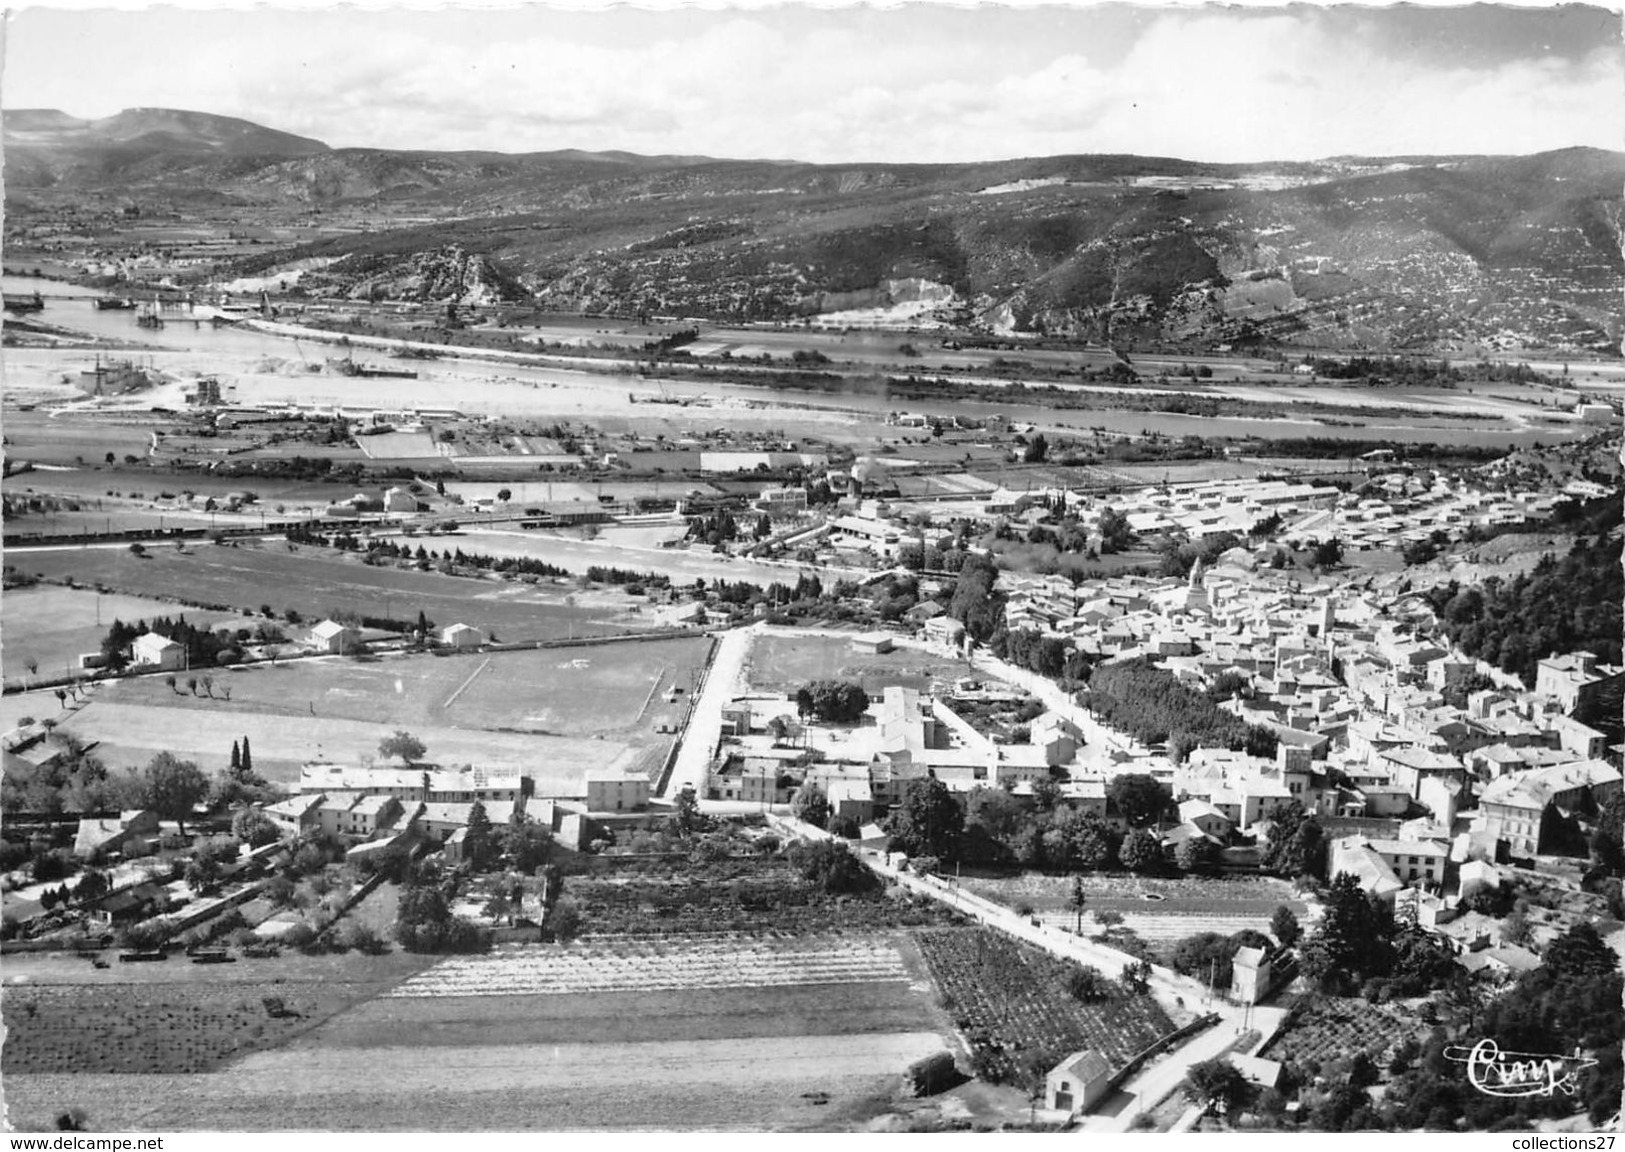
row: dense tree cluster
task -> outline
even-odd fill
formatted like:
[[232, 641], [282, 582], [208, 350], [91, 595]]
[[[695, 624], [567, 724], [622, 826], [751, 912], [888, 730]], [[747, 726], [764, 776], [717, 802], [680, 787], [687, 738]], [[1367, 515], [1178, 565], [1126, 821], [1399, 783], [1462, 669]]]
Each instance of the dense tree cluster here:
[[1109, 726], [1130, 733], [1147, 745], [1167, 743], [1175, 760], [1180, 762], [1195, 747], [1222, 747], [1261, 756], [1274, 756], [1277, 738], [1267, 729], [1251, 724], [1224, 710], [1204, 694], [1183, 684], [1174, 674], [1140, 657], [1096, 666], [1091, 676], [1087, 705]]
[[1091, 666], [1087, 656], [1058, 637], [1048, 636], [1034, 630], [1018, 629], [1008, 632], [1001, 630], [994, 635], [991, 646], [994, 655], [1015, 665], [1067, 685], [1087, 682]]
[[870, 698], [859, 682], [840, 680], [817, 680], [798, 689], [794, 697], [798, 711], [803, 718], [812, 717], [826, 723], [854, 724], [861, 720], [870, 704]]
[[1507, 581], [1492, 576], [1479, 585], [1465, 587], [1454, 581], [1427, 592], [1427, 599], [1451, 640], [1469, 655], [1481, 658], [1533, 685], [1538, 661], [1553, 654], [1585, 649], [1595, 654], [1601, 663], [1620, 664], [1622, 631], [1621, 603], [1625, 601], [1625, 574], [1621, 568], [1621, 547], [1618, 538], [1578, 536], [1568, 554], [1561, 559], [1547, 555], [1530, 571]]
[[[1486, 1096], [1464, 1080], [1460, 1066], [1444, 1057], [1448, 1046], [1461, 1043], [1444, 1026], [1436, 1027], [1424, 1043], [1400, 1049], [1390, 1070], [1395, 1074], [1377, 1105], [1361, 1090], [1352, 1109], [1322, 1117], [1318, 1110], [1309, 1118], [1321, 1130], [1366, 1128], [1452, 1130], [1463, 1122], [1469, 1130], [1528, 1127], [1540, 1119], [1568, 1116], [1580, 1105], [1594, 1124], [1618, 1112], [1621, 1095], [1621, 1041], [1625, 1034], [1624, 982], [1617, 957], [1589, 924], [1579, 924], [1548, 945], [1540, 967], [1520, 976], [1514, 985], [1480, 1010], [1470, 1006], [1472, 1038], [1493, 1040], [1501, 1051], [1570, 1055], [1577, 1049], [1598, 1063], [1580, 1072], [1575, 1097], [1558, 1092], [1517, 1097]], [[1477, 998], [1464, 974], [1457, 973], [1444, 995], [1443, 1003], [1475, 1006]]]
[[948, 610], [948, 615], [964, 624], [969, 637], [979, 642], [988, 642], [1003, 624], [1006, 595], [997, 588], [998, 570], [991, 560], [982, 555], [968, 555], [960, 569]]

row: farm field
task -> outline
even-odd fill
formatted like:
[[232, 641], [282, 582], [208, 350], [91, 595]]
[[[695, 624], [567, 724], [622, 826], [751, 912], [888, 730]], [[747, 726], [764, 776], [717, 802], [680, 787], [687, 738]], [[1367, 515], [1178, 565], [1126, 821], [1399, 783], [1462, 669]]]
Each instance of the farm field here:
[[335, 611], [413, 617], [421, 610], [438, 626], [461, 622], [492, 630], [504, 641], [563, 638], [573, 633], [618, 631], [621, 614], [607, 610], [580, 608], [564, 602], [565, 594], [548, 586], [475, 579], [364, 565], [307, 549], [278, 544], [263, 546], [201, 546], [182, 553], [156, 548], [139, 558], [123, 547], [7, 549], [7, 562], [25, 573], [95, 585], [142, 597], [183, 597], [193, 602], [252, 612], [267, 604], [280, 615], [290, 608], [313, 620]]
[[759, 635], [752, 642], [742, 677], [754, 691], [791, 691], [815, 679], [857, 679], [872, 697], [878, 697], [885, 686], [897, 685], [925, 690], [934, 681], [947, 681], [975, 674], [965, 661], [912, 649], [899, 648], [882, 655], [859, 652], [854, 645], [856, 631], [849, 636], [817, 636], [778, 632]]
[[[72, 1076], [53, 1066], [6, 1071], [12, 1123], [22, 1129], [47, 1128], [63, 1107], [80, 1106], [95, 1130], [201, 1129], [476, 1130], [634, 1128], [770, 1129], [845, 1126], [847, 1116], [885, 1111], [905, 1065], [952, 1044], [950, 1025], [932, 1001], [930, 981], [908, 933], [890, 932], [803, 937], [771, 941], [706, 939], [574, 946], [506, 947], [486, 956], [445, 958], [427, 968], [421, 958], [388, 956], [369, 963], [411, 960], [420, 970], [397, 990], [429, 994], [376, 995], [287, 1036], [279, 1050], [254, 1052], [208, 1075], [181, 1076], [164, 1067], [142, 1076], [109, 1074], [104, 1062]], [[635, 988], [639, 973], [625, 968], [624, 991], [592, 990], [598, 971], [617, 956], [643, 965], [644, 972], [682, 971], [686, 986]], [[788, 983], [718, 986], [711, 963], [726, 971], [774, 970]], [[220, 997], [258, 995], [258, 985], [215, 980], [202, 991]], [[530, 991], [525, 980], [562, 971], [550, 994]], [[167, 984], [130, 985], [136, 996], [173, 992]], [[486, 972], [477, 995], [465, 977], [471, 968]], [[866, 979], [832, 980], [842, 967]]]
[[1097, 1048], [1116, 1068], [1175, 1027], [1151, 997], [1124, 996], [1097, 1003], [1081, 1003], [1070, 994], [1066, 978], [1076, 967], [995, 931], [978, 928], [919, 930], [915, 938], [942, 993], [945, 1007], [972, 1049], [973, 1066], [986, 1078], [999, 1082], [1018, 1081], [1029, 1061], [1048, 1068], [1063, 1057], [1082, 1048]]
[[836, 897], [824, 892], [783, 861], [732, 860], [698, 869], [685, 864], [659, 873], [628, 873], [569, 878], [565, 891], [580, 908], [583, 943], [625, 943], [632, 940], [725, 934], [760, 937], [885, 929], [957, 922], [955, 914], [928, 898], [891, 895], [879, 890]]
[[1324, 1063], [1348, 1057], [1359, 1051], [1369, 1052], [1381, 1067], [1404, 1040], [1426, 1029], [1414, 1015], [1401, 1008], [1373, 1004], [1361, 999], [1340, 1000], [1333, 998], [1309, 997], [1301, 1000], [1278, 1035], [1260, 1054], [1274, 1060], [1302, 1065], [1309, 1060]]
[[308, 717], [337, 718], [410, 728], [426, 722], [438, 727], [590, 738], [653, 729], [658, 722], [678, 719], [680, 707], [664, 703], [663, 692], [675, 685], [685, 691], [692, 687], [694, 671], [703, 666], [710, 641], [697, 636], [632, 643], [445, 656], [423, 654], [386, 656], [376, 661], [324, 659], [244, 666], [214, 675], [217, 683], [230, 683], [231, 701], [201, 699], [169, 689], [161, 678], [141, 677], [103, 686], [102, 700], [134, 706]]
[[203, 1076], [123, 1075], [17, 1075], [6, 1079], [11, 1123], [21, 1130], [49, 1130], [65, 1104], [84, 1106], [90, 1128], [105, 1131], [467, 1131], [656, 1130], [757, 1131], [795, 1128], [817, 1130], [844, 1110], [891, 1098], [903, 1067], [941, 1048], [944, 1040], [935, 1031], [824, 1037], [782, 1037], [595, 1045], [569, 1044], [375, 1049], [264, 1054], [221, 1073]]
[[7, 681], [27, 677], [26, 660], [37, 660], [41, 676], [57, 676], [78, 671], [78, 655], [99, 650], [100, 643], [115, 618], [129, 622], [185, 612], [189, 621], [202, 627], [230, 621], [235, 624], [238, 618], [217, 613], [182, 609], [173, 604], [150, 598], [41, 584], [30, 587], [7, 590], [0, 599], [0, 632], [4, 633], [3, 668]]
[[[61, 954], [7, 957], [3, 1013], [8, 1032], [0, 1063], [9, 1084], [13, 1076], [43, 1073], [210, 1072], [241, 1053], [276, 1046], [351, 1006], [376, 995], [427, 965], [428, 959], [397, 952], [383, 957], [282, 957], [215, 966], [194, 966], [178, 955], [161, 964], [125, 965], [96, 970], [82, 960]], [[270, 1017], [261, 998], [279, 996], [292, 1015]]]

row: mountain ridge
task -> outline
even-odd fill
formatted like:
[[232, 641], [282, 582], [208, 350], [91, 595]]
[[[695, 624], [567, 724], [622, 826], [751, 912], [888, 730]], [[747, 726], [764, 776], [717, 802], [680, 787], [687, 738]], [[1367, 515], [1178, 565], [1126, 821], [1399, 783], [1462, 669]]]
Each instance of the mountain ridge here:
[[336, 148], [229, 118], [148, 108], [84, 122], [50, 109], [5, 113], [8, 199], [24, 205], [30, 195], [98, 194], [183, 205], [190, 200], [256, 213], [349, 210], [434, 221], [324, 240], [244, 263], [245, 274], [276, 266], [277, 258], [323, 257], [324, 268], [302, 283], [325, 294], [467, 293], [467, 259], [478, 256], [483, 294], [530, 300], [545, 308], [786, 321], [855, 308], [891, 308], [925, 292], [942, 322], [1128, 343], [1257, 344], [1455, 351], [1509, 346], [1618, 351], [1625, 153], [1578, 146], [1523, 156], [1365, 157], [1236, 165], [1122, 154], [1078, 154], [958, 164], [813, 163], [564, 150], [524, 153]]

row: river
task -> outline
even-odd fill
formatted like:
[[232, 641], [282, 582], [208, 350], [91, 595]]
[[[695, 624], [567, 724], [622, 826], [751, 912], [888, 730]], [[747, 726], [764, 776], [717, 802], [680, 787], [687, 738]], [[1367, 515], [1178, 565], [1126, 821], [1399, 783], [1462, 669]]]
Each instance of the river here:
[[[0, 278], [5, 293], [27, 295], [38, 287], [47, 303], [39, 321], [140, 349], [129, 353], [177, 375], [218, 374], [236, 403], [451, 408], [472, 414], [585, 422], [612, 433], [624, 431], [681, 433], [720, 427], [779, 427], [851, 443], [909, 431], [885, 426], [886, 416], [897, 409], [936, 418], [981, 420], [994, 413], [1062, 435], [1090, 428], [1125, 436], [1153, 432], [1168, 436], [1366, 439], [1508, 447], [1589, 434], [1596, 426], [1543, 421], [1537, 409], [1515, 419], [1451, 419], [1427, 412], [1374, 416], [1350, 415], [1328, 424], [1309, 412], [1295, 418], [1211, 417], [1112, 408], [1060, 409], [967, 399], [935, 400], [907, 399], [869, 392], [826, 393], [686, 379], [661, 381], [630, 374], [603, 374], [562, 367], [468, 360], [394, 361], [383, 351], [357, 353], [360, 359], [418, 371], [418, 379], [363, 379], [304, 369], [339, 356], [340, 349], [330, 344], [185, 318], [180, 310], [167, 310], [163, 329], [138, 328], [135, 311], [98, 311], [90, 299], [105, 293], [55, 281], [9, 276]], [[4, 353], [13, 384], [56, 382], [64, 375], [90, 367], [96, 351], [15, 347]], [[1298, 398], [1316, 398], [1313, 388], [1297, 387], [1277, 397], [1262, 393], [1258, 398], [1290, 410]], [[1349, 404], [1362, 398], [1329, 389], [1324, 402]], [[1381, 394], [1364, 399], [1372, 407], [1385, 404]]]

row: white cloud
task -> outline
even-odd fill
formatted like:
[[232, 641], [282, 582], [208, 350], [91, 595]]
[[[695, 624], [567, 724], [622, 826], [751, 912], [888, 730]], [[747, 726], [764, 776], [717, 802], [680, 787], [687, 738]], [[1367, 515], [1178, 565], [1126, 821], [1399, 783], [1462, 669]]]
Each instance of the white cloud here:
[[1071, 31], [1045, 39], [1030, 21], [1017, 36], [991, 7], [976, 18], [986, 34], [917, 42], [924, 23], [799, 10], [703, 13], [638, 34], [610, 35], [591, 18], [507, 17], [499, 26], [476, 14], [455, 25], [443, 15], [391, 11], [310, 18], [249, 12], [199, 23], [198, 39], [153, 36], [140, 45], [140, 25], [98, 46], [95, 35], [60, 38], [74, 66], [26, 43], [29, 22], [13, 22], [8, 50], [7, 106], [59, 106], [75, 112], [92, 91], [102, 114], [122, 106], [169, 105], [238, 115], [345, 146], [523, 151], [566, 147], [796, 158], [827, 162], [867, 160], [947, 161], [1083, 152], [1134, 152], [1226, 161], [1309, 158], [1341, 153], [1525, 152], [1580, 143], [1619, 148], [1622, 138], [1621, 51], [1609, 42], [1581, 61], [1526, 57], [1483, 69], [1392, 53], [1380, 39], [1380, 13], [1363, 23], [1300, 7], [1267, 15], [1220, 8], [1131, 10], [1140, 33], [1127, 50], [1108, 54], [1086, 39], [1077, 20], [1055, 23]]

